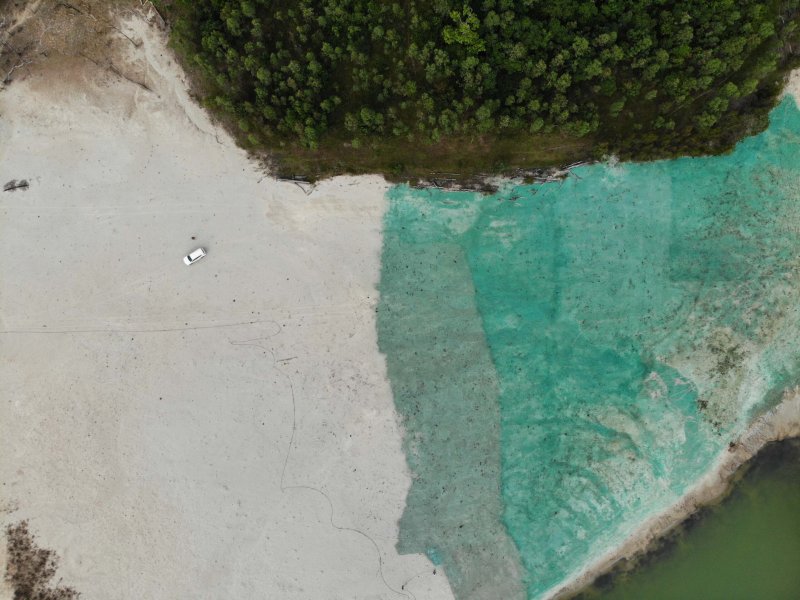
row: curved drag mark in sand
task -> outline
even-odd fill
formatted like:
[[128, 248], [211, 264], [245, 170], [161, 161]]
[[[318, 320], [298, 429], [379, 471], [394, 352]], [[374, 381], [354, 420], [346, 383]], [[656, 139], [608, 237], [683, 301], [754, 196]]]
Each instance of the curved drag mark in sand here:
[[291, 490], [305, 490], [314, 492], [324, 497], [328, 505], [329, 511], [329, 520], [331, 527], [339, 531], [355, 533], [367, 540], [374, 548], [377, 556], [379, 573], [382, 581], [388, 590], [397, 595], [416, 600], [416, 596], [409, 591], [404, 590], [404, 586], [408, 584], [412, 578], [405, 582], [399, 591], [395, 589], [388, 583], [384, 574], [383, 558], [379, 546], [373, 538], [360, 529], [338, 525], [334, 521], [334, 506], [328, 494], [324, 491], [316, 487], [305, 485], [286, 485], [285, 480], [288, 463], [294, 443], [297, 427], [297, 413], [294, 382], [289, 374], [282, 371], [279, 367], [280, 361], [289, 359], [277, 359], [273, 349], [266, 347], [263, 343], [280, 334], [282, 329], [278, 324], [278, 331], [270, 336], [238, 341], [230, 341], [230, 345], [252, 347], [260, 349], [264, 355], [269, 354], [272, 358], [272, 367], [274, 371], [281, 374], [286, 380], [290, 389], [292, 412], [292, 423], [291, 432], [282, 467], [280, 481], [280, 490], [284, 492]]

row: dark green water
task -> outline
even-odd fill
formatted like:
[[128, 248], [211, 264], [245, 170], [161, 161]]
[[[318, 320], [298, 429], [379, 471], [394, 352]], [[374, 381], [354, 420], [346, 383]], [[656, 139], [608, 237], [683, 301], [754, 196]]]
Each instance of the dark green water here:
[[598, 600], [794, 600], [800, 597], [800, 439], [769, 446], [756, 459], [728, 498], [718, 506], [704, 511], [691, 527], [685, 528], [657, 554], [645, 559], [646, 564], [630, 574], [612, 578], [610, 590], [588, 592], [580, 598]]

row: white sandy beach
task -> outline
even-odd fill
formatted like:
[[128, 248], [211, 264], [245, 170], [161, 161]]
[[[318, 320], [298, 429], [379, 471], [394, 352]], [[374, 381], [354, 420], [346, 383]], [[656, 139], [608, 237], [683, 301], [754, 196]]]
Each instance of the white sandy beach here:
[[[376, 337], [375, 316], [385, 184], [381, 178], [338, 178], [324, 182], [307, 195], [296, 185], [271, 180], [187, 97], [183, 77], [165, 46], [165, 33], [136, 16], [120, 26], [137, 45], [121, 38], [129, 57], [115, 64], [152, 91], [86, 61], [56, 56], [21, 70], [0, 94], [0, 181], [28, 179], [29, 189], [0, 193], [0, 434], [0, 514], [3, 526], [27, 519], [39, 545], [54, 550], [60, 557], [56, 580], [79, 591], [86, 600], [263, 598], [302, 599], [452, 598], [446, 578], [423, 555], [400, 556], [393, 549], [410, 479], [401, 448], [401, 434]], [[205, 260], [187, 268], [180, 259], [198, 245], [208, 250]]]

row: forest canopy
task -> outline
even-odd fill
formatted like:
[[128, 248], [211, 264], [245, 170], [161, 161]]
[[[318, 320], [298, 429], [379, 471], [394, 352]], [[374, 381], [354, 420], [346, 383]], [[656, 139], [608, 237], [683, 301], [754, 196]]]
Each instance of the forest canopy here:
[[238, 130], [243, 142], [257, 148], [280, 144], [308, 151], [339, 146], [358, 148], [377, 140], [426, 145], [450, 138], [481, 138], [487, 146], [504, 137], [533, 140], [544, 134], [593, 138], [598, 149], [642, 157], [713, 151], [727, 147], [744, 134], [761, 128], [779, 90], [780, 78], [797, 60], [799, 0], [171, 0], [158, 3], [171, 19], [173, 40], [189, 67], [201, 75], [204, 100]]

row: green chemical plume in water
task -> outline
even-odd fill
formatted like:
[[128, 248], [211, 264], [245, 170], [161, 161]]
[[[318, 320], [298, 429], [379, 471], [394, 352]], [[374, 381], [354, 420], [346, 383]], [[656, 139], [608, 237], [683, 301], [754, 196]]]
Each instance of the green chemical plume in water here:
[[741, 143], [731, 155], [640, 164], [598, 165], [578, 169], [564, 183], [510, 187], [493, 196], [396, 187], [389, 191], [390, 207], [385, 219], [378, 343], [386, 355], [395, 401], [405, 426], [405, 448], [414, 479], [400, 527], [400, 551], [427, 553], [443, 565], [458, 598], [537, 598], [623, 539], [648, 517], [674, 503], [712, 464], [717, 455], [782, 388], [798, 381], [800, 318], [800, 111], [787, 99], [773, 113], [770, 129]]

